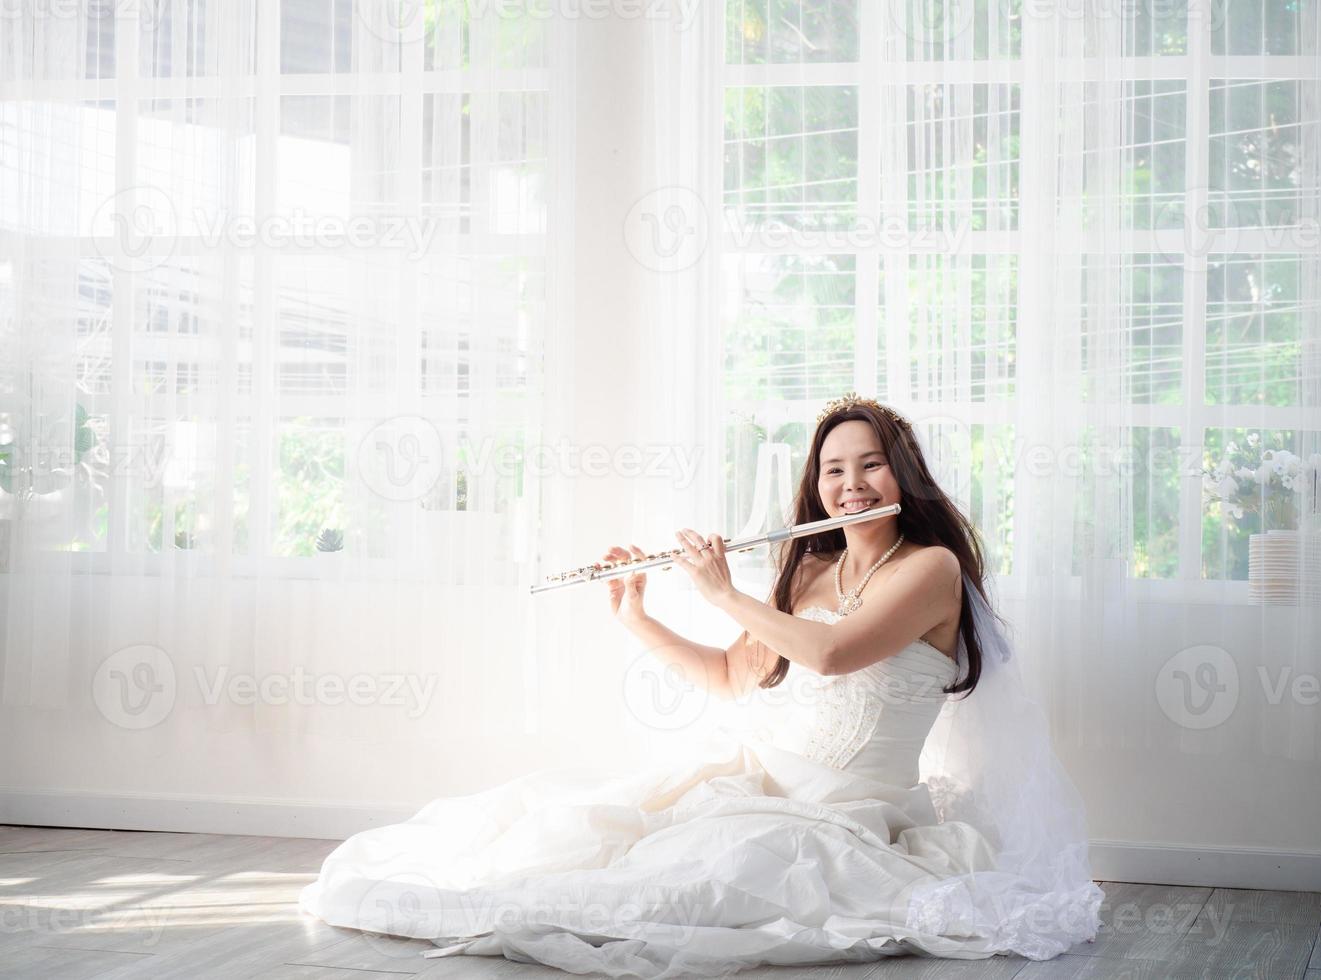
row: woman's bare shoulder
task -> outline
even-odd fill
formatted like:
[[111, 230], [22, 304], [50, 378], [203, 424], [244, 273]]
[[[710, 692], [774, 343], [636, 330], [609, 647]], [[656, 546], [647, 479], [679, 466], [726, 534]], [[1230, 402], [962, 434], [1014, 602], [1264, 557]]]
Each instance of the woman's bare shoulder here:
[[961, 578], [961, 565], [958, 555], [947, 546], [940, 544], [923, 545], [914, 550], [910, 556], [920, 554], [927, 560], [943, 563], [950, 575], [956, 580]]
[[924, 560], [932, 562], [942, 569], [945, 580], [950, 584], [950, 590], [947, 596], [953, 622], [957, 623], [961, 611], [963, 582], [961, 563], [957, 554], [947, 546], [936, 544], [924, 546], [912, 555], [921, 554]]

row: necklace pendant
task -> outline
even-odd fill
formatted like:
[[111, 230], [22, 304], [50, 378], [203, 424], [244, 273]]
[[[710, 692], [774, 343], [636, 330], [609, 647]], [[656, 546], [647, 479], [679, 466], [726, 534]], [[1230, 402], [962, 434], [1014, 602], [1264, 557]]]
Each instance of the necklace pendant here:
[[841, 599], [837, 614], [841, 616], [847, 615], [857, 610], [861, 604], [861, 600], [860, 596], [853, 594], [849, 594]]

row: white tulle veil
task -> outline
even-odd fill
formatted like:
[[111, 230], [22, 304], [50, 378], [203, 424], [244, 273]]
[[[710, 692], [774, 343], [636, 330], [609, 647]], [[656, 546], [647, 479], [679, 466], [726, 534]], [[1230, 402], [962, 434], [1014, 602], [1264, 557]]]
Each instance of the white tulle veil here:
[[[963, 821], [975, 827], [998, 851], [995, 870], [962, 874], [918, 886], [909, 899], [908, 925], [945, 934], [968, 933], [992, 937], [999, 948], [1034, 959], [1047, 959], [1096, 934], [1103, 892], [1091, 879], [1085, 813], [1078, 792], [1056, 756], [1043, 709], [1027, 695], [1010, 642], [983, 596], [965, 571], [962, 586], [972, 605], [974, 627], [983, 655], [981, 675], [971, 695], [952, 695], [939, 714], [920, 755], [919, 770], [942, 822]], [[963, 636], [959, 636], [960, 664], [967, 664]]]

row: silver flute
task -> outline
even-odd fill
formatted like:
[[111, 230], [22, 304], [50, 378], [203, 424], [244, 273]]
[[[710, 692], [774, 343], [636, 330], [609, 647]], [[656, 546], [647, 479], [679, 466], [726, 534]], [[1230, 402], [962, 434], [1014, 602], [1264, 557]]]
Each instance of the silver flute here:
[[[606, 580], [659, 567], [666, 572], [676, 559], [685, 554], [683, 547], [659, 554], [650, 554], [640, 558], [593, 564], [546, 577], [546, 584], [531, 586], [531, 592], [535, 594], [593, 581]], [[853, 524], [899, 514], [902, 507], [897, 503], [830, 518], [789, 526], [760, 535], [736, 541], [724, 538], [726, 552], [742, 552], [763, 545], [806, 536]]]

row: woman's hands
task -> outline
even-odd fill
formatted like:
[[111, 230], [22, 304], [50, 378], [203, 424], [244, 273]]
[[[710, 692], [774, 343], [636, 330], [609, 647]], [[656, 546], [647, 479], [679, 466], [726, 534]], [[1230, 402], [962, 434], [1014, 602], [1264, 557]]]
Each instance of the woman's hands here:
[[[672, 564], [681, 568], [687, 573], [703, 598], [717, 606], [736, 593], [725, 555], [725, 542], [719, 534], [712, 534], [707, 540], [686, 528], [676, 532], [682, 554], [676, 555]], [[648, 619], [643, 603], [647, 578], [645, 572], [634, 572], [627, 575], [607, 579], [612, 614], [628, 627]], [[643, 559], [648, 556], [635, 545], [611, 547], [601, 558], [601, 563]]]
[[[605, 580], [609, 590], [612, 613], [625, 625], [632, 625], [646, 618], [644, 606], [644, 597], [646, 582], [646, 574], [642, 572], [634, 572], [625, 577], [617, 577]], [[612, 546], [602, 557], [602, 562], [614, 562], [623, 560], [645, 558], [646, 554], [633, 544], [629, 549], [619, 546]]]
[[704, 599], [716, 606], [735, 592], [725, 554], [725, 544], [722, 535], [712, 534], [706, 540], [687, 527], [675, 533], [685, 554], [676, 557], [674, 564], [686, 571]]

